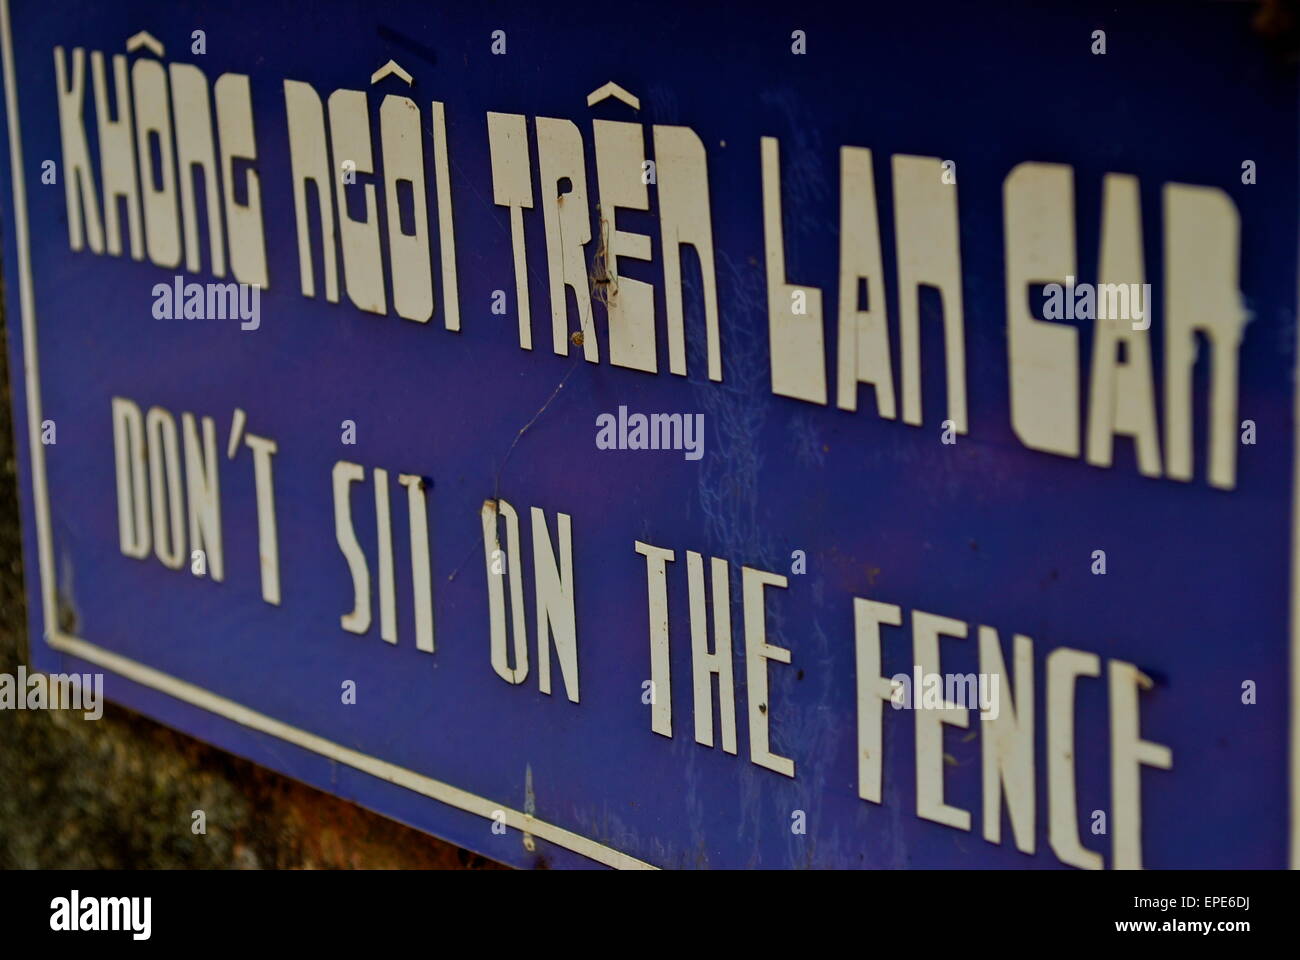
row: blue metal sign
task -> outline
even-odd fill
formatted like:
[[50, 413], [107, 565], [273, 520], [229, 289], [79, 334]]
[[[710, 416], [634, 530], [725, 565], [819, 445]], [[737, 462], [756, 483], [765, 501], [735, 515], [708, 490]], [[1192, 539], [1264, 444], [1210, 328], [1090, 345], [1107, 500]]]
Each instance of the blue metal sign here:
[[1295, 863], [1297, 160], [1296, 72], [1257, 33], [1251, 4], [1135, 8], [944, 3], [857, 10], [761, 3], [739, 12], [678, 3], [444, 9], [417, 2], [168, 4], [11, 0], [1, 3], [5, 100], [4, 271], [35, 670], [103, 674], [108, 697], [236, 753], [499, 860], [523, 866], [712, 867], [1279, 867]]

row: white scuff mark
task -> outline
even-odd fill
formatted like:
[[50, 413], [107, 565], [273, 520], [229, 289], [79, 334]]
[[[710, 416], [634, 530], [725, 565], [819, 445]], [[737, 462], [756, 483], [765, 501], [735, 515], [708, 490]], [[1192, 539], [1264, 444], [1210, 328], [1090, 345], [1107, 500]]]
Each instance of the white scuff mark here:
[[523, 847], [530, 853], [535, 851], [535, 842], [532, 834], [528, 829], [535, 813], [536, 807], [531, 765], [526, 765], [524, 814], [525, 828], [522, 834]]

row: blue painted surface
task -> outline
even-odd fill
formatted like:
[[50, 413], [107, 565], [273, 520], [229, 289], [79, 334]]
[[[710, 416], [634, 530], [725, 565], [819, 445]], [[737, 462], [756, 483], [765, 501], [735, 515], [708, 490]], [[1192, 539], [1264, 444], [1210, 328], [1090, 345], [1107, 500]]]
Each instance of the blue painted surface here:
[[[15, 1], [12, 7], [44, 412], [59, 428], [47, 455], [56, 565], [85, 639], [331, 740], [522, 810], [530, 768], [538, 817], [660, 866], [1051, 867], [1043, 770], [1043, 656], [1062, 645], [1134, 662], [1158, 681], [1142, 704], [1143, 736], [1173, 748], [1175, 769], [1143, 774], [1144, 853], [1147, 866], [1284, 866], [1287, 829], [1287, 649], [1296, 302], [1296, 79], [1251, 36], [1248, 5], [1039, 10], [1036, 5], [940, 3], [848, 13], [760, 2], [739, 15], [694, 4], [623, 4], [596, 14], [511, 3], [498, 11], [437, 9], [422, 3], [159, 5]], [[1198, 422], [1195, 483], [1143, 479], [1124, 440], [1109, 471], [1025, 449], [1010, 430], [1000, 184], [1025, 159], [1075, 166], [1081, 277], [1095, 273], [1101, 176], [1112, 170], [1140, 175], [1148, 275], [1161, 297], [1160, 185], [1168, 181], [1221, 186], [1236, 202], [1242, 223], [1241, 289], [1253, 316], [1241, 349], [1241, 415], [1258, 423], [1259, 445], [1241, 448], [1237, 490], [1213, 491], [1204, 478], [1205, 428]], [[542, 214], [526, 213], [536, 350], [519, 350], [515, 317], [490, 314], [492, 290], [514, 291], [508, 217], [492, 200], [485, 111], [572, 118], [585, 133], [590, 197], [597, 195], [589, 117], [633, 118], [614, 102], [588, 110], [585, 95], [610, 78], [642, 97], [641, 121], [690, 125], [708, 147], [725, 377], [707, 381], [699, 303], [688, 297], [689, 379], [667, 374], [658, 229], [651, 215], [620, 214], [620, 227], [655, 236], [655, 260], [626, 270], [656, 285], [662, 372], [655, 376], [551, 353]], [[68, 248], [63, 188], [40, 185], [40, 160], [60, 157], [52, 47], [116, 51], [145, 27], [179, 60], [251, 76], [270, 277], [257, 333], [231, 323], [153, 320], [151, 288], [177, 271]], [[936, 155], [958, 162], [971, 433], [952, 448], [936, 442], [943, 398], [941, 329], [931, 306], [923, 324], [925, 427], [877, 419], [869, 389], [853, 414], [770, 394], [758, 144], [764, 134], [781, 139], [788, 277], [823, 289], [833, 397], [840, 145], [874, 149], [886, 277], [894, 277], [889, 153]], [[282, 80], [359, 89], [389, 56], [416, 76], [413, 98], [446, 102], [463, 330], [418, 324], [300, 295]], [[852, 597], [861, 595], [971, 622], [972, 640], [944, 642], [944, 670], [976, 671], [975, 623], [1034, 637], [1039, 705], [1037, 854], [980, 838], [980, 742], [948, 731], [947, 802], [973, 812], [972, 834], [917, 819], [912, 721], [887, 710], [884, 804], [856, 798]], [[109, 398], [215, 417], [222, 449], [234, 406], [248, 411], [249, 429], [274, 438], [283, 605], [260, 600], [253, 478], [248, 459], [220, 465], [227, 574], [221, 585], [119, 553]], [[479, 505], [490, 496], [573, 516], [582, 702], [507, 684], [491, 672]], [[341, 631], [352, 583], [333, 537], [330, 467], [340, 458], [428, 477], [438, 652], [418, 653], [413, 642], [404, 500], [393, 487], [400, 644]], [[533, 855], [477, 818], [109, 674], [111, 698], [258, 762], [511, 864], [590, 865], [589, 860], [542, 841]], [[740, 755], [692, 740], [686, 549], [730, 560]], [[787, 572], [794, 549], [807, 551], [808, 572], [768, 598], [768, 640], [792, 650], [792, 666], [771, 665], [773, 749], [797, 762], [793, 781], [748, 762], [739, 566]], [[640, 687], [649, 674], [644, 560], [632, 548], [637, 539], [679, 551], [668, 575], [676, 738], [654, 735]], [[594, 418], [619, 409], [706, 414], [706, 456], [597, 450]], [[1110, 803], [1105, 685], [1083, 683], [1077, 705], [1080, 816]], [[47, 670], [94, 668], [42, 645], [26, 398], [14, 393], [35, 665]], [[3, 240], [11, 371], [22, 368], [11, 194], [3, 190]], [[371, 483], [353, 495], [354, 518], [374, 567]], [[885, 648], [885, 674], [911, 668], [906, 632]], [[1090, 56], [1087, 36], [1108, 29], [1108, 56]], [[790, 56], [791, 29], [808, 31], [809, 55]], [[358, 446], [339, 446], [341, 420], [358, 422]], [[1090, 575], [1089, 553], [1107, 549], [1109, 575]], [[1242, 159], [1258, 161], [1259, 184], [1240, 184]], [[195, 28], [207, 31], [206, 57], [187, 54]], [[508, 33], [508, 56], [490, 55], [490, 32]], [[1243, 679], [1258, 682], [1258, 705], [1241, 707]], [[357, 681], [357, 705], [339, 703], [343, 679]], [[808, 812], [805, 837], [788, 829], [793, 809]], [[1085, 844], [1109, 857], [1109, 838], [1084, 834]], [[1159, 305], [1152, 356], [1161, 388]], [[532, 586], [525, 598], [535, 664]]]

